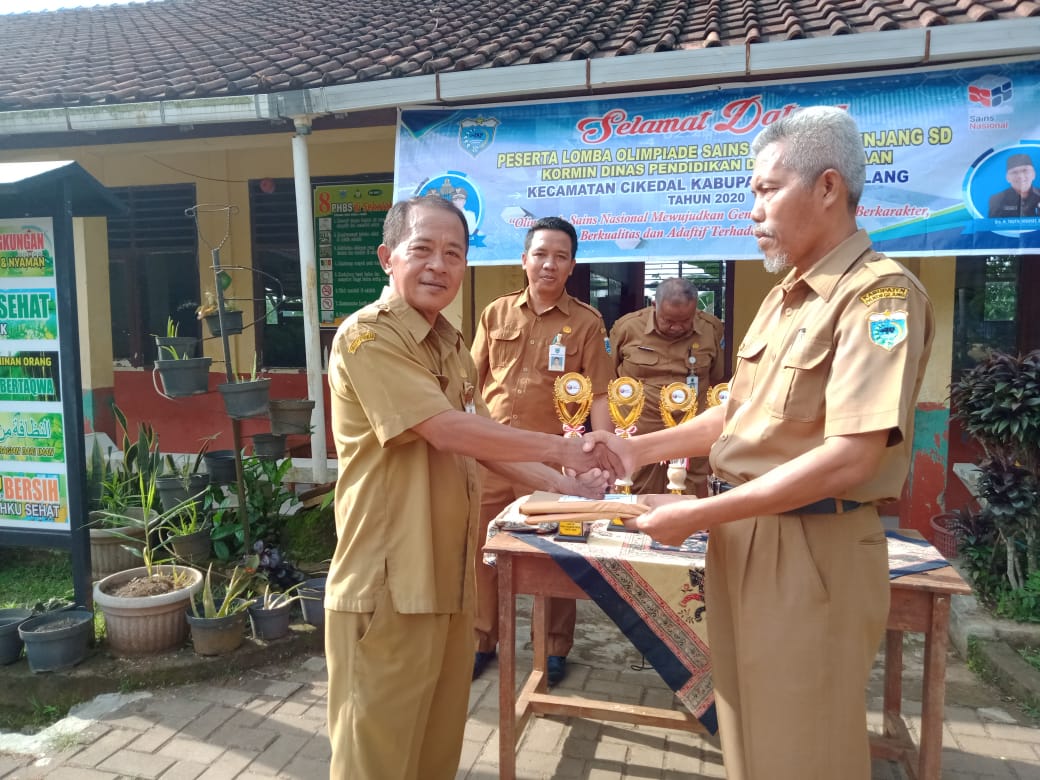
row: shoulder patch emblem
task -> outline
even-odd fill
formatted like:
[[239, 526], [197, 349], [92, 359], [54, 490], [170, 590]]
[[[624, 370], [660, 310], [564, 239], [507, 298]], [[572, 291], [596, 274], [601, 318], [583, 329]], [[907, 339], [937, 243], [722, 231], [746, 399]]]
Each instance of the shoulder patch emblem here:
[[879, 300], [888, 298], [905, 300], [908, 295], [908, 288], [902, 287], [881, 287], [859, 296], [861, 301], [864, 305], [871, 305]]
[[901, 310], [870, 314], [867, 318], [869, 337], [874, 344], [890, 351], [907, 338], [908, 332], [908, 326], [907, 322], [908, 312]]
[[361, 345], [365, 342], [375, 340], [376, 336], [374, 332], [366, 329], [359, 332], [350, 343], [348, 347], [348, 354], [354, 354]]

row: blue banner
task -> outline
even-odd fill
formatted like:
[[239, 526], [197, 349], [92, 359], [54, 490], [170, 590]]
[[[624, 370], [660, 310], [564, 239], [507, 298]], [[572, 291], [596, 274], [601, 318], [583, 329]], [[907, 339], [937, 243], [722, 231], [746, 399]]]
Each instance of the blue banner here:
[[471, 232], [470, 264], [519, 263], [525, 230], [540, 216], [564, 216], [579, 229], [579, 261], [607, 262], [686, 259], [720, 260], [761, 258], [751, 232], [751, 141], [764, 127], [799, 108], [814, 105], [838, 105], [850, 111], [863, 134], [867, 160], [867, 184], [858, 209], [858, 224], [870, 232], [876, 248], [895, 256], [1023, 254], [1040, 252], [1040, 191], [1035, 173], [1040, 166], [1040, 62], [1030, 61], [954, 69], [916, 69], [912, 72], [800, 83], [765, 84], [731, 89], [449, 109], [402, 110], [398, 123], [394, 200], [431, 192], [454, 201], [465, 213]]

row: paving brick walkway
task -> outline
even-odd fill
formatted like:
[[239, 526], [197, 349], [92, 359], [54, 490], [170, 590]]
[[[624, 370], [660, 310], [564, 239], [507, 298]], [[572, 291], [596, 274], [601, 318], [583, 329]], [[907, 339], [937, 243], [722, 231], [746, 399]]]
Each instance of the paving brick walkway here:
[[[319, 780], [328, 776], [329, 749], [325, 729], [326, 673], [322, 657], [307, 657], [222, 680], [104, 698], [50, 730], [52, 737], [16, 745], [20, 753], [0, 752], [0, 779], [113, 780], [120, 778], [160, 778], [164, 780], [283, 778], [290, 780]], [[680, 732], [564, 718], [536, 718], [523, 736], [518, 755], [518, 776], [526, 780], [541, 778], [629, 778], [671, 780], [725, 777], [717, 741]], [[980, 682], [953, 651], [949, 657], [943, 760], [943, 780], [1037, 780], [1040, 776], [1040, 727], [995, 689]], [[652, 670], [636, 671], [642, 660], [612, 624], [588, 601], [579, 603], [579, 635], [562, 691], [653, 706], [671, 706], [672, 695]], [[473, 685], [459, 780], [492, 780], [498, 777], [497, 664]], [[911, 637], [905, 649], [904, 713], [919, 714], [922, 643]], [[883, 673], [876, 667], [870, 689], [871, 727], [879, 731]], [[872, 780], [905, 780], [905, 773], [893, 763], [875, 761]], [[526, 648], [518, 655], [521, 668], [530, 667], [530, 651]], [[12, 751], [12, 738], [2, 737], [0, 750]], [[518, 635], [527, 638], [527, 626], [521, 621]]]

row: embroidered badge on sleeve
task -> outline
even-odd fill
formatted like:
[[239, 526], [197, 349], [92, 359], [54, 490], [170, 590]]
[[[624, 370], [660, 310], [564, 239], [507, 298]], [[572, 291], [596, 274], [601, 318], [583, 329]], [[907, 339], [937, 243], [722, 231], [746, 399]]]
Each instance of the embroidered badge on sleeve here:
[[863, 304], [869, 306], [881, 299], [889, 298], [905, 300], [908, 296], [909, 288], [889, 286], [875, 289], [860, 296], [860, 299]]
[[353, 339], [348, 346], [348, 353], [354, 354], [361, 345], [365, 342], [375, 340], [376, 336], [374, 332], [364, 329], [359, 332]]
[[871, 342], [889, 351], [893, 349], [908, 337], [907, 311], [902, 310], [892, 311], [870, 314], [867, 319], [869, 336]]

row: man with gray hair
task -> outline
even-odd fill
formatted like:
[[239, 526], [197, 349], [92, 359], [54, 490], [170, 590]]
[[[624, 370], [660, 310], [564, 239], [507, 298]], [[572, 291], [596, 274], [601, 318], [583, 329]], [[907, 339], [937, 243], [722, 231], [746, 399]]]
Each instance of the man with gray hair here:
[[923, 285], [900, 264], [872, 250], [867, 232], [856, 228], [855, 212], [866, 179], [861, 135], [849, 114], [836, 108], [819, 107], [800, 110], [767, 127], [754, 141], [755, 164], [752, 179], [754, 233], [769, 269], [787, 274], [768, 294], [739, 346], [728, 399], [687, 424], [629, 440], [625, 466], [711, 451], [712, 497], [663, 503], [632, 523], [661, 542], [675, 545], [696, 531], [710, 530], [706, 571], [709, 640], [724, 761], [728, 780], [869, 780], [871, 773], [864, 690], [885, 628], [889, 604], [887, 545], [876, 504], [899, 497], [909, 469], [915, 407], [935, 331], [932, 308]]
[[[659, 405], [661, 388], [678, 381], [687, 384], [696, 398], [698, 414], [706, 409], [708, 388], [724, 379], [723, 323], [712, 314], [698, 309], [699, 290], [690, 282], [681, 278], [668, 278], [659, 283], [655, 292], [655, 304], [617, 319], [609, 335], [616, 375], [632, 377], [643, 382], [646, 401], [642, 414], [636, 423], [637, 433], [648, 433], [665, 428]], [[633, 494], [666, 493], [668, 481], [666, 464], [655, 463], [645, 466], [633, 475]], [[687, 470], [686, 494], [706, 495], [708, 470], [707, 458], [692, 458]]]

